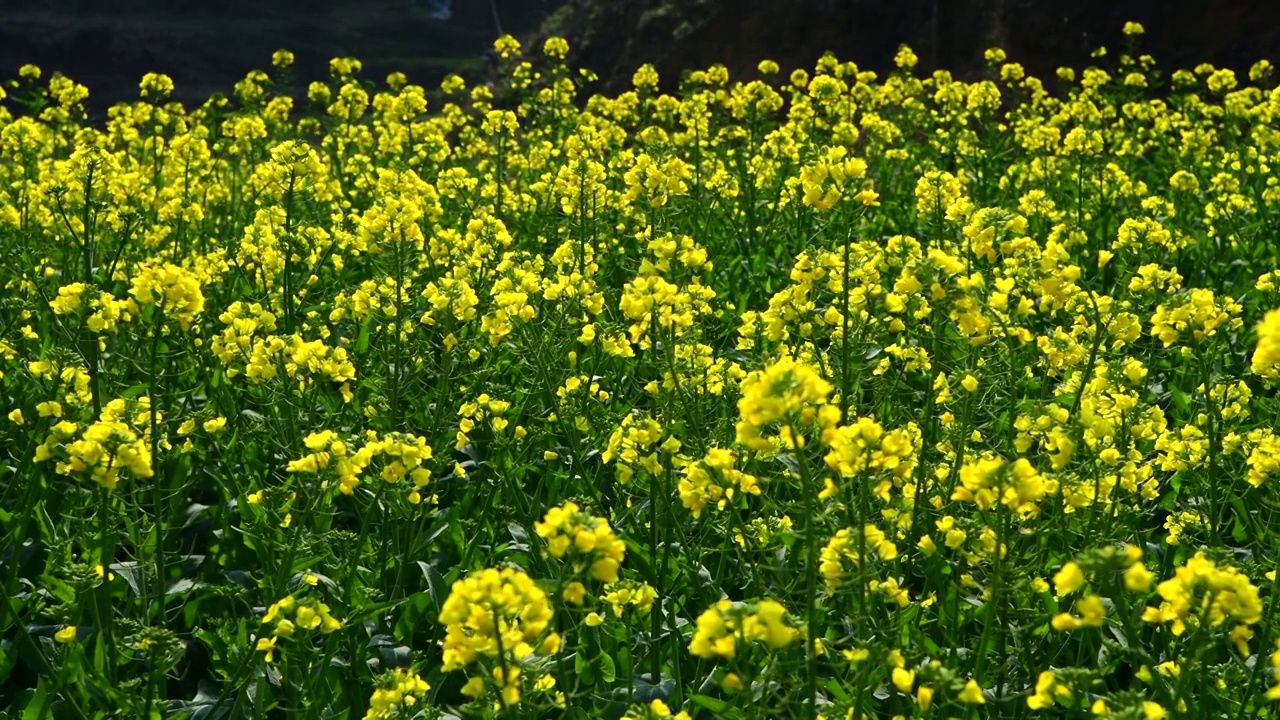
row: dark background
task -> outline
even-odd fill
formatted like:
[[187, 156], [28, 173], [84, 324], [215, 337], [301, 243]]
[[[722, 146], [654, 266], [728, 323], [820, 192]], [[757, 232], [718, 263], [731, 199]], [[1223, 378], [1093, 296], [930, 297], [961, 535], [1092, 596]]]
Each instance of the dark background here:
[[[1046, 77], [1059, 65], [1082, 66], [1093, 48], [1105, 43], [1114, 53], [1123, 46], [1120, 27], [1127, 19], [1142, 22], [1148, 31], [1141, 44], [1168, 70], [1209, 62], [1241, 71], [1264, 56], [1280, 65], [1280, 0], [571, 0], [115, 0], [0, 0], [0, 78], [13, 77], [21, 64], [29, 62], [60, 71], [89, 86], [94, 108], [137, 97], [137, 80], [147, 71], [167, 72], [177, 82], [177, 98], [193, 104], [230, 87], [251, 68], [267, 68], [272, 51], [284, 47], [297, 53], [299, 81], [323, 78], [329, 57], [349, 54], [365, 61], [365, 76], [380, 79], [392, 70], [404, 71], [412, 81], [433, 87], [446, 73], [483, 74], [486, 51], [500, 28], [532, 41], [550, 34], [565, 34], [574, 49], [573, 62], [595, 69], [606, 92], [624, 88], [637, 65], [654, 62], [669, 88], [681, 71], [723, 62], [737, 78], [753, 74], [756, 62], [770, 56], [787, 69], [810, 66], [827, 49], [868, 69], [886, 70], [899, 43], [912, 44], [925, 71], [942, 66], [965, 78], [980, 71], [982, 49], [999, 44], [1034, 74]], [[448, 20], [437, 17], [440, 5], [452, 6]]]

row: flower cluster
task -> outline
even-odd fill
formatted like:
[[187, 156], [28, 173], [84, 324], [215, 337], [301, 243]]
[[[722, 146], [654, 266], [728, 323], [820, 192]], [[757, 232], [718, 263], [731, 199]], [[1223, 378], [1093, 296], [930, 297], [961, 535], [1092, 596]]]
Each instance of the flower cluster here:
[[151, 441], [151, 417], [150, 398], [143, 396], [132, 403], [122, 399], [114, 399], [104, 407], [99, 418], [82, 429], [75, 423], [65, 420], [55, 423], [44, 441], [36, 448], [35, 461], [40, 462], [54, 458], [58, 460], [56, 467], [58, 473], [66, 475], [84, 475], [109, 491], [115, 489], [124, 471], [137, 480], [153, 477]]
[[668, 455], [676, 455], [682, 443], [672, 435], [667, 435], [660, 423], [651, 417], [634, 413], [626, 415], [611, 435], [601, 458], [606, 463], [617, 461], [617, 480], [624, 485], [630, 483], [638, 470], [650, 476], [659, 475], [664, 469], [659, 451]]
[[1046, 495], [1057, 491], [1057, 484], [1038, 472], [1025, 457], [1008, 464], [1003, 458], [987, 457], [964, 464], [959, 473], [960, 484], [954, 492], [953, 499], [963, 502], [971, 502], [984, 510], [989, 510], [998, 503], [1025, 517], [1032, 517], [1040, 513], [1038, 504]]
[[773, 651], [782, 648], [798, 640], [801, 632], [787, 621], [789, 617], [784, 606], [773, 600], [762, 600], [755, 604], [737, 603], [725, 599], [720, 601], [706, 610], [697, 618], [694, 636], [689, 645], [690, 652], [699, 657], [706, 658], [722, 657], [734, 658], [738, 651], [740, 643], [753, 643], [762, 644]]
[[342, 622], [334, 617], [326, 604], [312, 598], [298, 599], [291, 595], [285, 597], [271, 605], [267, 610], [261, 621], [264, 625], [271, 625], [270, 636], [257, 638], [256, 648], [259, 652], [263, 652], [265, 661], [272, 662], [280, 640], [292, 638], [300, 631], [330, 634], [342, 628]]
[[[1216, 628], [1229, 620], [1237, 622], [1232, 637], [1248, 637], [1248, 627], [1262, 620], [1262, 607], [1258, 590], [1242, 572], [1232, 567], [1220, 567], [1201, 552], [1176, 569], [1174, 576], [1157, 584], [1157, 592], [1162, 600], [1160, 606], [1148, 606], [1141, 617], [1147, 623], [1168, 624], [1173, 635], [1181, 635], [1189, 624]], [[1242, 649], [1243, 656], [1250, 654]]]
[[205, 300], [199, 279], [188, 269], [180, 266], [166, 263], [155, 266], [146, 266], [134, 276], [130, 293], [141, 307], [155, 306], [177, 320], [184, 329], [190, 328], [198, 316], [202, 314], [205, 306]]
[[690, 510], [694, 518], [698, 518], [709, 504], [718, 510], [722, 510], [740, 493], [747, 496], [762, 494], [762, 484], [756, 476], [737, 469], [737, 456], [732, 450], [721, 448], [710, 448], [704, 458], [685, 466], [683, 478], [678, 482], [678, 493], [684, 507]]
[[738, 442], [760, 452], [769, 452], [780, 446], [794, 447], [804, 445], [803, 428], [823, 429], [832, 426], [839, 417], [839, 410], [827, 403], [833, 387], [812, 367], [788, 357], [783, 357], [765, 369], [750, 373], [741, 382], [741, 398], [738, 402], [739, 420], [736, 426], [736, 438]]
[[309, 434], [302, 442], [312, 452], [289, 462], [286, 469], [289, 473], [317, 474], [331, 467], [337, 477], [339, 490], [344, 494], [351, 495], [360, 483], [362, 473], [378, 460], [382, 461], [380, 476], [383, 481], [394, 484], [408, 478], [412, 484], [408, 499], [415, 504], [421, 502], [421, 491], [430, 482], [431, 472], [423, 463], [433, 458], [433, 451], [423, 437], [401, 433], [389, 433], [384, 436], [370, 430], [363, 445], [355, 449], [335, 431], [326, 430]]
[[543, 519], [535, 524], [536, 533], [547, 542], [547, 551], [552, 557], [563, 558], [567, 555], [584, 565], [592, 578], [605, 583], [615, 583], [618, 579], [618, 573], [625, 554], [625, 543], [615, 535], [607, 520], [582, 511], [577, 504], [570, 502], [549, 510]]
[[388, 673], [381, 678], [369, 701], [369, 708], [363, 720], [390, 720], [397, 717], [402, 709], [410, 711], [424, 704], [424, 695], [431, 690], [431, 686], [416, 673], [401, 667], [393, 673]]
[[120, 323], [130, 322], [139, 312], [139, 306], [133, 298], [119, 299], [106, 292], [100, 292], [94, 298], [85, 283], [73, 283], [59, 288], [57, 297], [48, 302], [55, 315], [78, 315], [87, 311], [84, 321], [84, 326], [97, 334], [112, 330]]
[[559, 650], [560, 638], [555, 632], [547, 634], [553, 614], [547, 595], [524, 573], [510, 568], [500, 569], [488, 568], [455, 582], [440, 612], [440, 621], [447, 628], [444, 646], [443, 669], [449, 671], [463, 668], [482, 658], [496, 660], [502, 664], [518, 663], [533, 654], [550, 655]]
[[1251, 368], [1253, 372], [1265, 378], [1272, 379], [1280, 378], [1280, 310], [1271, 310], [1257, 327], [1257, 343], [1251, 359]]

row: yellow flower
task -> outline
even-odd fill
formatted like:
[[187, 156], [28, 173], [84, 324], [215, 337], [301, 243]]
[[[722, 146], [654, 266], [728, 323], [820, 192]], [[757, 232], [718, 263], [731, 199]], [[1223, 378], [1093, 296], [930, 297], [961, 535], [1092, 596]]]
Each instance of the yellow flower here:
[[450, 671], [462, 668], [480, 657], [497, 658], [502, 655], [504, 663], [523, 658], [535, 651], [535, 643], [549, 627], [553, 613], [546, 594], [525, 573], [509, 568], [500, 570], [489, 568], [456, 581], [440, 612], [440, 620], [446, 627], [444, 646], [443, 670]]
[[521, 46], [518, 40], [510, 35], [503, 35], [494, 41], [493, 48], [503, 60], [519, 56], [521, 50]]
[[820, 211], [830, 210], [851, 190], [856, 189], [857, 201], [868, 205], [875, 204], [876, 196], [873, 191], [869, 196], [861, 194], [871, 188], [862, 187], [867, 168], [866, 161], [856, 157], [847, 157], [847, 149], [843, 146], [833, 146], [825, 149], [814, 163], [802, 167], [797, 178], [792, 178], [791, 187], [803, 191], [802, 200], [804, 204]]
[[469, 697], [478, 697], [484, 693], [484, 680], [480, 677], [471, 677], [461, 690], [461, 693]]
[[1055, 631], [1062, 632], [1069, 632], [1078, 629], [1081, 625], [1080, 619], [1068, 613], [1059, 613], [1052, 618], [1051, 622], [1051, 626]]
[[1242, 625], [1256, 624], [1262, 617], [1262, 608], [1258, 588], [1252, 585], [1244, 574], [1232, 567], [1220, 568], [1201, 552], [1176, 569], [1172, 578], [1159, 583], [1156, 590], [1162, 600], [1160, 606], [1146, 606], [1142, 615], [1143, 621], [1155, 624], [1169, 624], [1173, 635], [1180, 635], [1185, 631], [1187, 622], [1200, 616], [1202, 606], [1209, 625], [1216, 627], [1232, 618]]
[[[827, 425], [831, 420], [821, 412], [833, 387], [811, 367], [784, 356], [768, 368], [749, 374], [741, 383], [742, 396], [738, 402], [739, 418], [736, 428], [737, 441], [759, 451], [769, 451], [773, 445], [762, 435], [763, 431], [781, 423], [805, 425]], [[790, 436], [795, 432], [788, 427], [785, 432]]]
[[200, 280], [186, 268], [166, 263], [153, 266], [146, 266], [134, 277], [130, 292], [140, 307], [153, 306], [163, 310], [166, 315], [177, 319], [183, 329], [189, 329], [204, 309], [205, 301]]
[[1068, 561], [1054, 576], [1055, 593], [1060, 597], [1074, 592], [1082, 587], [1087, 582], [1080, 566], [1073, 561]]
[[985, 698], [982, 689], [975, 680], [969, 679], [964, 688], [959, 696], [959, 700], [963, 703], [968, 704], [985, 704]]
[[917, 690], [916, 699], [922, 711], [928, 711], [931, 705], [934, 693], [934, 689], [921, 685]]
[[415, 673], [406, 668], [399, 668], [395, 672], [381, 677], [375, 690], [369, 701], [369, 708], [363, 720], [388, 720], [399, 717], [401, 708], [408, 710], [423, 702], [425, 694], [431, 690], [430, 685]]
[[569, 43], [562, 37], [550, 37], [545, 41], [543, 49], [544, 54], [548, 57], [556, 59], [563, 59], [569, 53]]
[[870, 651], [865, 648], [856, 648], [852, 649], [847, 649], [841, 652], [846, 660], [852, 664], [857, 664], [867, 659], [870, 655]]
[[1257, 328], [1257, 343], [1251, 361], [1251, 368], [1253, 372], [1265, 378], [1272, 379], [1280, 378], [1280, 309], [1269, 311]]
[[149, 98], [157, 100], [161, 100], [169, 96], [174, 91], [174, 84], [172, 79], [166, 75], [155, 73], [147, 73], [143, 77], [140, 83], [141, 96], [145, 98]]
[[849, 528], [842, 529], [832, 536], [821, 551], [819, 570], [829, 587], [835, 588], [846, 574], [845, 562], [855, 567], [862, 564], [858, 548], [863, 545], [880, 560], [885, 561], [895, 559], [898, 555], [897, 547], [884, 532], [874, 525], [868, 524], [862, 529], [861, 537]]
[[264, 660], [269, 663], [273, 662], [278, 638], [275, 636], [268, 638], [259, 638], [255, 646], [256, 650], [264, 653]]
[[73, 625], [67, 625], [55, 633], [54, 638], [57, 642], [65, 644], [75, 642], [77, 635], [77, 627]]
[[696, 629], [689, 647], [691, 653], [702, 658], [722, 657], [731, 659], [736, 656], [738, 638], [751, 642], [761, 642], [771, 649], [778, 649], [798, 639], [799, 631], [785, 622], [786, 610], [781, 604], [771, 600], [763, 600], [753, 607], [747, 604], [721, 600], [701, 614], [696, 621]]
[[779, 649], [797, 640], [800, 632], [795, 628], [785, 624], [786, 608], [779, 603], [771, 600], [763, 600], [757, 603], [755, 613], [744, 620], [743, 633], [745, 638], [762, 640], [770, 649]]
[[558, 559], [569, 554], [580, 571], [586, 569], [593, 578], [608, 583], [617, 582], [619, 569], [625, 555], [625, 543], [614, 534], [606, 519], [593, 516], [584, 512], [574, 503], [570, 502], [558, 507], [550, 509], [542, 520], [535, 523], [535, 532], [547, 542], [547, 552]]
[[909, 694], [914, 684], [915, 676], [915, 671], [898, 667], [894, 667], [891, 673], [891, 680], [895, 687], [901, 692], [905, 694]]
[[1054, 670], [1041, 671], [1038, 677], [1034, 693], [1027, 697], [1027, 706], [1033, 710], [1047, 709], [1054, 705], [1056, 696], [1071, 697], [1071, 689], [1058, 684]]
[[1136, 562], [1125, 570], [1123, 577], [1125, 588], [1133, 592], [1145, 592], [1149, 590], [1155, 576], [1140, 562]]
[[910, 69], [916, 66], [918, 58], [908, 45], [901, 45], [895, 56], [894, 62], [897, 67], [904, 69]]
[[335, 77], [344, 78], [360, 73], [362, 68], [362, 62], [356, 58], [346, 57], [334, 57], [329, 62], [329, 67], [330, 71]]
[[1087, 595], [1077, 601], [1075, 605], [1076, 610], [1081, 614], [1081, 624], [1085, 626], [1096, 627], [1101, 626], [1105, 618], [1106, 611], [1105, 606], [1099, 596], [1095, 595]]
[[562, 596], [566, 602], [577, 605], [581, 605], [584, 602], [587, 590], [584, 584], [577, 581], [573, 581], [566, 586], [562, 592]]
[[927, 555], [932, 555], [937, 552], [937, 547], [932, 537], [928, 535], [922, 535], [916, 545]]

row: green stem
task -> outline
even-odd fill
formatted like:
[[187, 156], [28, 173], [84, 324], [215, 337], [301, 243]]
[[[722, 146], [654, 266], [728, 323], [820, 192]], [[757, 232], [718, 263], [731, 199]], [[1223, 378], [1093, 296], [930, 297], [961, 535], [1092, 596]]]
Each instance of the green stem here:
[[494, 634], [498, 648], [498, 657], [501, 669], [501, 683], [497, 692], [503, 718], [508, 716], [509, 709], [503, 692], [510, 679], [503, 641], [502, 623], [496, 606], [492, 610], [494, 626]]
[[[815, 504], [817, 489], [813, 486], [806, 462], [797, 451], [798, 466], [800, 470], [805, 519], [806, 577], [805, 581], [807, 605], [806, 612], [807, 633], [806, 638], [806, 693], [808, 700], [806, 715], [811, 720], [816, 720], [818, 715], [816, 706], [817, 690], [817, 661], [816, 652], [818, 616], [816, 604], [817, 588], [817, 509]], [[794, 428], [789, 428], [792, 444], [798, 451], [802, 450], [801, 441]]]
[[[649, 510], [649, 541], [650, 561], [653, 565], [654, 586], [659, 598], [663, 598], [663, 567], [659, 566], [658, 547], [658, 518], [657, 507], [659, 492], [655, 475], [651, 473], [649, 477], [649, 491], [650, 495]], [[655, 685], [661, 681], [661, 620], [660, 603], [651, 612], [650, 682]]]
[[164, 523], [164, 465], [159, 459], [159, 448], [160, 432], [157, 424], [160, 403], [159, 360], [160, 340], [163, 323], [163, 310], [158, 303], [154, 308], [155, 314], [152, 327], [152, 340], [150, 348], [148, 386], [150, 445], [152, 468], [152, 478], [153, 528], [155, 535], [155, 555], [156, 573], [154, 583], [154, 606], [158, 615], [157, 624], [163, 628], [165, 624], [165, 582], [167, 573], [164, 543]]

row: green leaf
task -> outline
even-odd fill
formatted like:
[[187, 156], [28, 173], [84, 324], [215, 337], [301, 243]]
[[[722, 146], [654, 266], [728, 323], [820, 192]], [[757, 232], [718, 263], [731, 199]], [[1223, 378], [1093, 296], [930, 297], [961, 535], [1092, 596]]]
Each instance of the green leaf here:
[[422, 561], [418, 561], [418, 565], [423, 573], [427, 583], [433, 610], [438, 614], [441, 607], [446, 596], [446, 581], [436, 568]]
[[182, 578], [170, 584], [165, 593], [168, 596], [189, 592], [206, 586], [206, 584], [194, 581], [189, 578]]
[[1234, 522], [1232, 533], [1232, 536], [1235, 541], [1239, 543], [1243, 543], [1247, 541], [1249, 537], [1249, 533], [1246, 527], [1241, 520], [1239, 516], [1236, 516]]
[[574, 654], [575, 672], [581, 682], [588, 686], [593, 685], [595, 681], [595, 677], [594, 664], [589, 660], [580, 652]]
[[397, 639], [403, 642], [409, 642], [416, 630], [438, 612], [432, 597], [428, 592], [417, 592], [404, 599], [403, 604], [403, 609], [395, 625], [394, 631]]
[[115, 572], [124, 579], [133, 592], [136, 597], [141, 598], [144, 578], [143, 572], [141, 566], [136, 562], [129, 562], [115, 563], [109, 566], [109, 569]]
[[741, 720], [746, 717], [742, 710], [725, 701], [705, 695], [695, 694], [690, 697], [694, 704], [712, 711], [716, 717], [728, 720]]
[[38, 682], [35, 694], [30, 700], [22, 714], [22, 720], [43, 720], [49, 716], [48, 712], [52, 699], [48, 693], [45, 678], [41, 677]]
[[599, 657], [601, 668], [601, 677], [605, 683], [613, 683], [616, 679], [616, 669], [614, 660], [610, 655], [602, 653]]
[[368, 350], [370, 341], [371, 321], [366, 321], [361, 326], [356, 345], [356, 353], [363, 353]]

